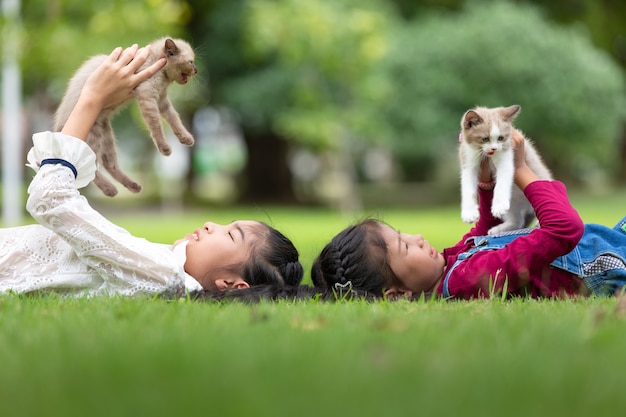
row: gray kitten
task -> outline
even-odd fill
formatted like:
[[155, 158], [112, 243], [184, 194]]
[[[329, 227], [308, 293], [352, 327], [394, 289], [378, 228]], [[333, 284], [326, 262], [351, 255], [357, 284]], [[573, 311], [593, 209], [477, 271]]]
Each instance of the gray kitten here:
[[[168, 59], [166, 65], [153, 76], [136, 87], [134, 92], [143, 118], [146, 123], [155, 144], [161, 154], [169, 155], [172, 149], [167, 142], [161, 121], [161, 116], [165, 119], [181, 143], [187, 145], [194, 145], [194, 138], [183, 125], [178, 114], [167, 95], [167, 88], [171, 83], [186, 84], [190, 77], [197, 73], [194, 51], [188, 43], [180, 39], [172, 39], [167, 37], [151, 42], [151, 54], [141, 68], [145, 68], [164, 56]], [[137, 193], [143, 188], [123, 172], [118, 163], [116, 141], [111, 124], [112, 119], [130, 100], [113, 107], [107, 108], [101, 112], [88, 135], [86, 142], [96, 154], [98, 162], [108, 171], [110, 175], [132, 192]], [[77, 71], [70, 80], [65, 94], [55, 114], [53, 122], [53, 131], [60, 131], [67, 120], [77, 101], [83, 86], [87, 79], [108, 56], [98, 55], [88, 59]], [[117, 188], [97, 170], [93, 183], [100, 188], [105, 195], [112, 197], [118, 193]]]
[[[477, 197], [478, 174], [481, 160], [489, 159], [496, 180], [491, 211], [494, 216], [503, 220], [501, 224], [493, 227], [488, 231], [488, 235], [494, 235], [507, 231], [529, 227], [535, 218], [534, 210], [522, 191], [514, 183], [514, 151], [511, 145], [512, 123], [522, 109], [518, 104], [513, 106], [492, 108], [477, 107], [466, 112], [461, 121], [461, 134], [459, 148], [459, 156], [461, 167], [461, 182], [462, 220], [468, 223], [476, 221], [479, 216]], [[552, 179], [551, 173], [544, 163], [530, 140], [525, 137], [525, 154], [527, 163], [540, 179]]]

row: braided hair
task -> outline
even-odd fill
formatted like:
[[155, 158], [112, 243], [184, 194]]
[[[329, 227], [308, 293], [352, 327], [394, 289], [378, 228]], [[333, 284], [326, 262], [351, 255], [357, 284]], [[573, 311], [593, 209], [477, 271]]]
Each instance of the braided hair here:
[[381, 222], [374, 219], [367, 219], [345, 229], [335, 236], [322, 250], [314, 262], [311, 271], [311, 276], [314, 286], [325, 291], [347, 287], [364, 295], [379, 297], [383, 296], [384, 289], [390, 286], [396, 279], [387, 261], [387, 247], [381, 233]]

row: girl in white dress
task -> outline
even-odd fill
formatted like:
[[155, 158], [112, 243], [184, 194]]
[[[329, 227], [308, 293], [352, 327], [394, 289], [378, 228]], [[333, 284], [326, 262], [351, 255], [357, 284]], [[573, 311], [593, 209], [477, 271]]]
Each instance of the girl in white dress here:
[[241, 289], [263, 284], [281, 288], [299, 284], [304, 272], [293, 243], [274, 228], [258, 221], [237, 221], [224, 225], [207, 222], [172, 245], [151, 242], [135, 236], [109, 221], [91, 207], [79, 191], [94, 178], [96, 167], [95, 155], [84, 140], [101, 110], [127, 100], [135, 87], [158, 71], [166, 63], [164, 59], [143, 70], [139, 71], [149, 54], [149, 47], [139, 48], [134, 45], [126, 49], [116, 48], [88, 80], [73, 111], [61, 132], [41, 132], [33, 136], [33, 146], [28, 155], [28, 165], [37, 172], [28, 189], [27, 210], [39, 224], [0, 229], [0, 293], [7, 292], [27, 293], [52, 291], [67, 295], [83, 296], [120, 294], [131, 295], [171, 293], [176, 295]]

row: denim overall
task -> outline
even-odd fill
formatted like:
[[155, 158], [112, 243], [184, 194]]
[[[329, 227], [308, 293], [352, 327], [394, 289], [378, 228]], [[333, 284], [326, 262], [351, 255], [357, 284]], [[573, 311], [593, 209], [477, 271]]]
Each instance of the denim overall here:
[[[612, 229], [602, 225], [594, 224], [586, 224], [583, 236], [575, 248], [569, 253], [554, 260], [550, 265], [567, 271], [580, 277], [593, 294], [606, 296], [614, 294], [626, 286], [626, 215]], [[446, 274], [443, 284], [443, 294], [446, 298], [450, 296], [448, 285], [450, 275], [461, 262], [479, 251], [499, 249], [505, 246], [519, 236], [527, 235], [533, 229], [521, 229], [494, 236], [477, 236], [469, 238], [466, 242], [473, 240], [475, 246], [469, 250], [459, 255], [456, 261]]]

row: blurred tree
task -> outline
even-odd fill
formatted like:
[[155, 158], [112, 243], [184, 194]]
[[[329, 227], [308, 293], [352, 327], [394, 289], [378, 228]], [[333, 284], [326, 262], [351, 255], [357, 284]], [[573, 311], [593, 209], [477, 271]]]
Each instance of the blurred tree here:
[[[280, 99], [284, 86], [289, 80], [273, 74], [269, 63], [251, 59], [245, 52], [244, 28], [247, 5], [247, 0], [213, 1], [189, 0], [193, 12], [188, 27], [193, 39], [201, 46], [198, 58], [210, 75], [210, 101], [218, 106], [226, 106], [234, 110], [238, 115], [247, 149], [248, 158], [241, 185], [241, 201], [257, 203], [262, 202], [284, 203], [293, 202], [295, 197], [291, 186], [291, 173], [287, 164], [289, 145], [288, 141], [271, 128], [271, 115], [278, 110], [276, 106], [282, 106]], [[258, 80], [249, 82], [250, 90], [244, 93], [245, 98], [234, 97], [230, 90], [241, 80]], [[245, 109], [253, 109], [252, 113]]]
[[[389, 83], [376, 68], [385, 58], [390, 47], [389, 30], [392, 23], [392, 15], [379, 0], [343, 0], [331, 2], [324, 0], [259, 0], [250, 3], [246, 31], [247, 48], [253, 58], [263, 60], [272, 59], [275, 67], [289, 82], [287, 95], [280, 98], [288, 103], [272, 122], [274, 128], [284, 135], [313, 148], [322, 149], [326, 148], [337, 149], [346, 133], [368, 139], [374, 139], [380, 130], [380, 121], [372, 117], [380, 111], [377, 104], [388, 92]], [[246, 83], [242, 89], [248, 90]]]
[[[621, 65], [622, 69], [626, 71], [626, 2], [613, 0], [553, 0], [548, 2], [544, 0], [517, 0], [517, 4], [532, 4], [537, 6], [545, 13], [546, 17], [556, 22], [577, 26], [581, 32], [588, 32], [593, 44], [607, 52]], [[412, 19], [434, 11], [446, 12], [461, 10], [466, 2], [462, 0], [419, 0], [392, 0], [398, 7], [407, 19]], [[621, 156], [618, 169], [620, 182], [626, 181], [626, 122], [623, 122], [619, 147]], [[475, 10], [485, 10], [492, 6], [486, 1], [480, 4], [470, 3]]]
[[568, 24], [582, 24], [589, 32], [594, 44], [612, 54], [622, 66], [626, 69], [626, 2], [617, 0], [555, 0], [548, 2], [541, 0], [527, 0], [545, 10], [551, 19]]
[[[626, 71], [626, 2], [613, 0], [558, 0], [547, 2], [540, 0], [530, 0], [546, 9], [551, 17], [558, 21], [574, 24], [583, 24], [589, 32], [594, 44], [610, 53], [621, 66]], [[620, 163], [618, 178], [620, 183], [626, 182], [626, 121], [623, 121], [620, 149]]]
[[190, 11], [185, 2], [177, 0], [119, 0], [104, 2], [93, 0], [22, 0], [23, 43], [22, 61], [24, 77], [25, 94], [29, 95], [39, 90], [49, 90], [55, 99], [60, 99], [70, 76], [87, 57], [96, 54], [107, 53], [117, 46], [128, 46], [134, 43], [144, 45], [159, 37], [167, 35], [185, 37], [184, 26], [188, 19]]
[[[317, 179], [329, 185], [326, 189], [333, 201], [346, 211], [360, 208], [360, 199], [355, 187], [357, 179], [353, 153], [362, 143], [384, 140], [385, 126], [380, 116], [379, 104], [389, 91], [389, 80], [378, 70], [390, 47], [389, 30], [394, 22], [393, 11], [377, 0], [343, 0], [331, 2], [324, 0], [285, 0], [273, 1], [263, 0], [249, 3], [246, 30], [247, 45], [251, 58], [265, 60], [272, 59], [274, 74], [289, 81], [281, 98], [281, 111], [273, 114], [272, 127], [282, 135], [319, 152], [330, 168], [324, 172], [331, 175]], [[249, 89], [248, 80], [243, 80], [233, 89], [242, 104], [246, 102], [246, 93]]]
[[381, 1], [340, 0], [332, 2], [320, 0], [258, 0], [203, 3], [191, 1], [194, 11], [191, 29], [195, 36], [202, 36], [205, 40], [207, 66], [211, 69], [212, 98], [233, 108], [240, 114], [250, 158], [247, 169], [247, 198], [255, 200], [293, 201], [291, 174], [287, 165], [288, 141], [294, 141], [318, 150], [324, 149], [345, 150], [343, 144], [352, 139], [375, 138], [381, 122], [371, 114], [377, 111], [378, 96], [385, 94], [386, 81], [375, 70], [389, 46], [386, 37], [391, 13]]
[[572, 179], [589, 175], [591, 168], [603, 169], [616, 167], [616, 145], [626, 106], [623, 73], [607, 54], [593, 46], [585, 32], [576, 27], [558, 27], [550, 23], [534, 8], [499, 1], [486, 7], [470, 2], [461, 13], [431, 14], [400, 28], [394, 50], [386, 64], [391, 78], [397, 87], [385, 108], [385, 117], [394, 128], [394, 149], [408, 167], [418, 157], [450, 156], [455, 153], [461, 116], [467, 109], [476, 105], [494, 106], [520, 104], [524, 110], [515, 123], [532, 138], [558, 177]]

